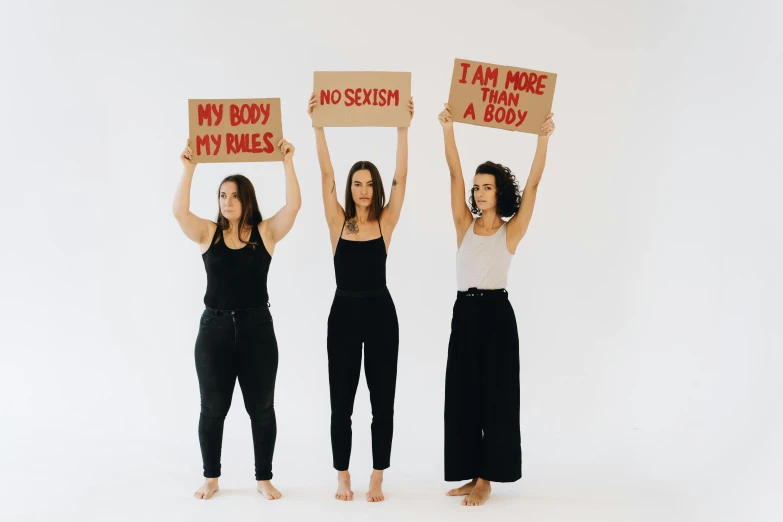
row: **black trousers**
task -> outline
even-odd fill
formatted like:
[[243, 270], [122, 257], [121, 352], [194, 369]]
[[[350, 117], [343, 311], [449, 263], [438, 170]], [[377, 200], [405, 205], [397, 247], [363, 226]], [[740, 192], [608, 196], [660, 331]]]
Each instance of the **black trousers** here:
[[515, 315], [505, 290], [472, 290], [459, 292], [453, 310], [446, 375], [444, 424], [445, 428], [445, 481], [460, 481], [480, 478], [495, 482], [513, 482], [521, 479], [521, 434], [520, 427], [519, 340]]
[[398, 320], [393, 300], [386, 290], [371, 295], [356, 296], [338, 292], [334, 299], [329, 316], [327, 344], [331, 410], [331, 437], [334, 469], [341, 471], [349, 469], [352, 440], [351, 416], [360, 375], [363, 344], [365, 360], [365, 375], [369, 391], [372, 410], [371, 436], [372, 440], [373, 468], [377, 470], [389, 468], [393, 431], [393, 421], [399, 338]]
[[272, 462], [277, 430], [274, 406], [274, 392], [278, 361], [278, 349], [271, 316], [268, 306], [242, 311], [219, 311], [207, 308], [201, 316], [199, 331], [195, 346], [195, 361], [201, 397], [201, 409], [198, 430], [205, 478], [219, 477], [221, 473], [221, 455], [224, 421], [229, 410], [236, 380], [238, 379], [242, 392], [245, 408], [250, 417], [254, 444], [256, 480], [270, 480], [272, 476]]

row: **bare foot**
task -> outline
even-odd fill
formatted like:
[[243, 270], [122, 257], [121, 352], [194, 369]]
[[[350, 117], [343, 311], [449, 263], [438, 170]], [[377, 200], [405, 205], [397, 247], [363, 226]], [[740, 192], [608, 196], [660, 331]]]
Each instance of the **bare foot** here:
[[373, 470], [370, 481], [369, 490], [366, 495], [367, 501], [370, 502], [380, 502], [385, 499], [381, 487], [383, 480], [383, 470]]
[[353, 491], [351, 490], [350, 475], [348, 471], [345, 471], [338, 471], [338, 487], [337, 491], [335, 495], [335, 499], [345, 501], [353, 501]]
[[272, 484], [268, 479], [264, 481], [257, 481], [258, 485], [258, 491], [268, 500], [275, 500], [280, 499], [282, 495]]
[[478, 479], [475, 479], [460, 487], [449, 490], [446, 494], [448, 496], [465, 496], [470, 494], [475, 486]]
[[198, 499], [209, 499], [219, 490], [218, 485], [218, 478], [207, 478], [202, 486], [194, 493], [194, 497]]
[[489, 498], [491, 490], [490, 482], [482, 479], [478, 479], [476, 485], [468, 496], [462, 501], [462, 505], [467, 506], [479, 506], [484, 504]]

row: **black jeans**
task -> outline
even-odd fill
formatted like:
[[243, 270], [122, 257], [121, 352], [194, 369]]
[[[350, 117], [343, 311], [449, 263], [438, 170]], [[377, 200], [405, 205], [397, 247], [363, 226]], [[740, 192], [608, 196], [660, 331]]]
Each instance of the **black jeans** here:
[[373, 469], [382, 470], [390, 466], [399, 338], [398, 319], [393, 301], [388, 291], [360, 297], [335, 295], [328, 321], [328, 337], [327, 342], [331, 411], [331, 437], [334, 468], [340, 472], [349, 468], [352, 440], [351, 419], [355, 396], [360, 376], [363, 343], [365, 359], [365, 375], [370, 394], [372, 413], [371, 433], [372, 437]]
[[519, 339], [515, 315], [505, 290], [471, 290], [467, 292], [459, 292], [454, 305], [446, 373], [445, 402], [445, 481], [459, 481], [479, 478], [496, 482], [513, 482], [521, 478], [520, 387]]
[[205, 478], [219, 477], [221, 473], [221, 455], [224, 421], [229, 410], [237, 377], [241, 387], [245, 408], [250, 417], [254, 444], [256, 480], [270, 480], [272, 476], [272, 463], [276, 434], [276, 420], [274, 408], [274, 391], [278, 360], [278, 350], [271, 314], [268, 307], [233, 312], [205, 309], [200, 320], [200, 327], [195, 346], [195, 361], [201, 397], [201, 409], [198, 430]]

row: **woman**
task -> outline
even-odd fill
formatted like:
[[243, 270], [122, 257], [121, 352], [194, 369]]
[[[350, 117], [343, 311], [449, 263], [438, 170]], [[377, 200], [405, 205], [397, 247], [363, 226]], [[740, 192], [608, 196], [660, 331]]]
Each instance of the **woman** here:
[[466, 485], [446, 492], [450, 496], [467, 496], [461, 504], [469, 506], [483, 505], [490, 496], [491, 482], [514, 482], [521, 478], [521, 451], [519, 405], [519, 344], [516, 320], [506, 290], [509, 267], [514, 254], [530, 223], [538, 188], [544, 168], [549, 138], [555, 127], [550, 113], [542, 125], [536, 152], [524, 190], [520, 195], [516, 179], [508, 168], [492, 162], [483, 163], [475, 170], [469, 208], [464, 199], [464, 179], [455, 140], [450, 108], [447, 104], [439, 116], [444, 135], [446, 157], [451, 179], [451, 206], [457, 237], [457, 296], [453, 311], [446, 375], [444, 424], [445, 430], [445, 481], [469, 481]]
[[[399, 218], [406, 188], [408, 152], [408, 127], [398, 128], [396, 167], [389, 202], [386, 206], [384, 189], [378, 169], [369, 161], [359, 161], [351, 167], [346, 184], [345, 209], [338, 203], [334, 174], [323, 128], [315, 127], [318, 158], [322, 175], [323, 202], [331, 239], [337, 288], [329, 316], [327, 345], [329, 368], [333, 465], [338, 472], [338, 487], [334, 498], [345, 501], [352, 500], [349, 466], [352, 439], [351, 420], [355, 395], [359, 379], [364, 343], [365, 375], [370, 394], [373, 418], [371, 427], [373, 455], [373, 470], [366, 498], [371, 502], [384, 501], [382, 489], [383, 471], [390, 466], [399, 333], [395, 305], [386, 287], [385, 268], [387, 254], [392, 235]], [[317, 101], [314, 94], [309, 101], [308, 114], [312, 115]], [[407, 105], [412, 119], [414, 111], [412, 97]]]
[[201, 398], [201, 408], [198, 431], [203, 463], [205, 482], [193, 495], [199, 499], [209, 499], [218, 489], [218, 478], [221, 473], [221, 452], [224, 421], [230, 407], [235, 381], [239, 380], [246, 410], [250, 416], [255, 456], [255, 469], [258, 491], [268, 500], [280, 499], [281, 494], [272, 484], [272, 460], [276, 435], [276, 421], [274, 409], [274, 391], [278, 359], [278, 349], [268, 302], [267, 277], [275, 246], [291, 229], [301, 205], [300, 191], [293, 164], [294, 146], [282, 139], [277, 145], [283, 154], [286, 180], [286, 203], [278, 213], [267, 219], [262, 219], [252, 183], [243, 175], [232, 175], [222, 180], [218, 192], [219, 210], [216, 223], [200, 218], [190, 212], [189, 194], [196, 165], [190, 162], [193, 154], [189, 143], [181, 155], [184, 171], [176, 193], [173, 210], [181, 229], [189, 239], [199, 244], [207, 275], [207, 286], [195, 349], [195, 359]]

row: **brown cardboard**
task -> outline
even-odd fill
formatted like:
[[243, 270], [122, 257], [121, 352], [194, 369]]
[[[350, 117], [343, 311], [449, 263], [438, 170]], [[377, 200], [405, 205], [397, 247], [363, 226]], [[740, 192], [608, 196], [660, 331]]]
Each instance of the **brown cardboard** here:
[[411, 119], [408, 106], [411, 90], [411, 72], [314, 72], [314, 86], [313, 91], [316, 96], [316, 105], [312, 111], [312, 127], [409, 127]]
[[540, 135], [541, 126], [551, 111], [557, 75], [545, 72], [460, 59], [455, 59], [449, 98], [452, 121]]
[[263, 162], [283, 160], [283, 155], [277, 145], [282, 136], [282, 124], [280, 102], [280, 98], [258, 98], [254, 99], [189, 99], [189, 125], [193, 163]]

